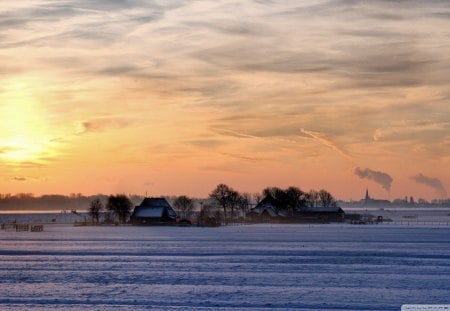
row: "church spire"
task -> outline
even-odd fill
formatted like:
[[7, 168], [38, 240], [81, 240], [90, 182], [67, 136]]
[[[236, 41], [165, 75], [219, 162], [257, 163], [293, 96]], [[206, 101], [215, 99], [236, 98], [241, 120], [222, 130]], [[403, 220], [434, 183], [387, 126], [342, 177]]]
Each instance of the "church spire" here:
[[368, 201], [370, 198], [367, 187], [366, 190], [365, 201]]

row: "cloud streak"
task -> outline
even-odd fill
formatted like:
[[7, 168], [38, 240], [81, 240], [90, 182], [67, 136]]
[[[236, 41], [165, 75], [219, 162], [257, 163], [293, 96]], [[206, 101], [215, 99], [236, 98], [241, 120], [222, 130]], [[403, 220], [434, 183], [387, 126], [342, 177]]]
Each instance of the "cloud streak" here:
[[309, 131], [301, 128], [300, 132], [305, 135], [303, 136], [309, 137], [313, 139], [319, 143], [332, 149], [342, 156], [348, 159], [353, 159], [351, 155], [350, 155], [341, 147], [340, 147], [335, 143], [331, 140], [326, 137], [322, 134], [317, 132]]
[[108, 129], [121, 129], [129, 126], [133, 124], [134, 120], [124, 118], [114, 117], [104, 117], [102, 118], [97, 118], [88, 120], [81, 123], [82, 129], [78, 134], [86, 134], [96, 132], [100, 132], [104, 131]]
[[28, 180], [28, 178], [23, 177], [19, 177], [15, 176], [17, 177], [12, 177], [11, 180], [14, 181], [23, 182]]
[[379, 184], [388, 192], [390, 192], [393, 179], [389, 174], [379, 171], [372, 170], [368, 168], [362, 169], [360, 167], [356, 167], [354, 171], [355, 175], [362, 179], [366, 179], [371, 180]]

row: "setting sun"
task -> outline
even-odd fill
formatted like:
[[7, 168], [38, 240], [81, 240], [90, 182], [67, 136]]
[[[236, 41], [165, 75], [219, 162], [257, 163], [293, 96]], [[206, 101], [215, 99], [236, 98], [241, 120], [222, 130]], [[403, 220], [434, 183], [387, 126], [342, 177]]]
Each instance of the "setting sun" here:
[[48, 144], [50, 134], [45, 121], [45, 115], [31, 92], [27, 89], [27, 85], [22, 82], [13, 82], [10, 86], [7, 98], [1, 98], [2, 105], [0, 108], [0, 113], [2, 117], [2, 122], [0, 125], [0, 158], [5, 162], [11, 164], [16, 164], [22, 162], [40, 162], [44, 156], [50, 152]]

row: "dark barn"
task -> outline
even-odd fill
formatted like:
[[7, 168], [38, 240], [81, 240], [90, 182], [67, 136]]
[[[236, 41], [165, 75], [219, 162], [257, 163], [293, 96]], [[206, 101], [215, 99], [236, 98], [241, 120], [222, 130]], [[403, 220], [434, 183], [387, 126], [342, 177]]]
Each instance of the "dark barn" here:
[[131, 223], [139, 225], [152, 224], [163, 224], [176, 223], [177, 215], [174, 209], [173, 209], [165, 198], [145, 198], [140, 205], [135, 207], [133, 212], [131, 216]]
[[304, 211], [300, 213], [297, 217], [300, 221], [309, 222], [322, 222], [326, 223], [331, 222], [343, 222], [345, 217], [345, 213], [341, 208], [337, 207], [315, 207]]

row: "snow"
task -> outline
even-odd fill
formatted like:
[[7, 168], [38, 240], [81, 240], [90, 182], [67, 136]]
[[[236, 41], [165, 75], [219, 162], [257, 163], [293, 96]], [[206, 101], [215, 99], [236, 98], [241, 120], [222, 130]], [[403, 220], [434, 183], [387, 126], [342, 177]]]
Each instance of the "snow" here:
[[75, 222], [84, 222], [85, 220], [90, 221], [90, 216], [86, 212], [74, 213], [64, 213], [47, 212], [43, 213], [0, 213], [0, 223], [9, 223], [13, 222], [22, 223], [45, 223], [68, 224], [68, 223], [72, 224]]
[[139, 209], [135, 209], [134, 216], [135, 217], [151, 217], [158, 218], [162, 216], [164, 209], [164, 207], [140, 207]]
[[43, 233], [0, 231], [0, 310], [262, 310], [400, 310], [401, 304], [444, 304], [450, 302], [450, 227], [442, 224], [390, 225], [254, 225], [213, 228], [181, 227], [135, 227], [129, 226], [75, 227], [68, 225], [54, 224], [45, 226]]
[[389, 207], [385, 208], [344, 208], [345, 213], [358, 213], [363, 215], [367, 214], [375, 216], [383, 216], [384, 219], [389, 219], [395, 222], [408, 222], [412, 223], [414, 222], [418, 223], [422, 222], [444, 222], [450, 224], [450, 208], [412, 208], [414, 207], [396, 208]]

